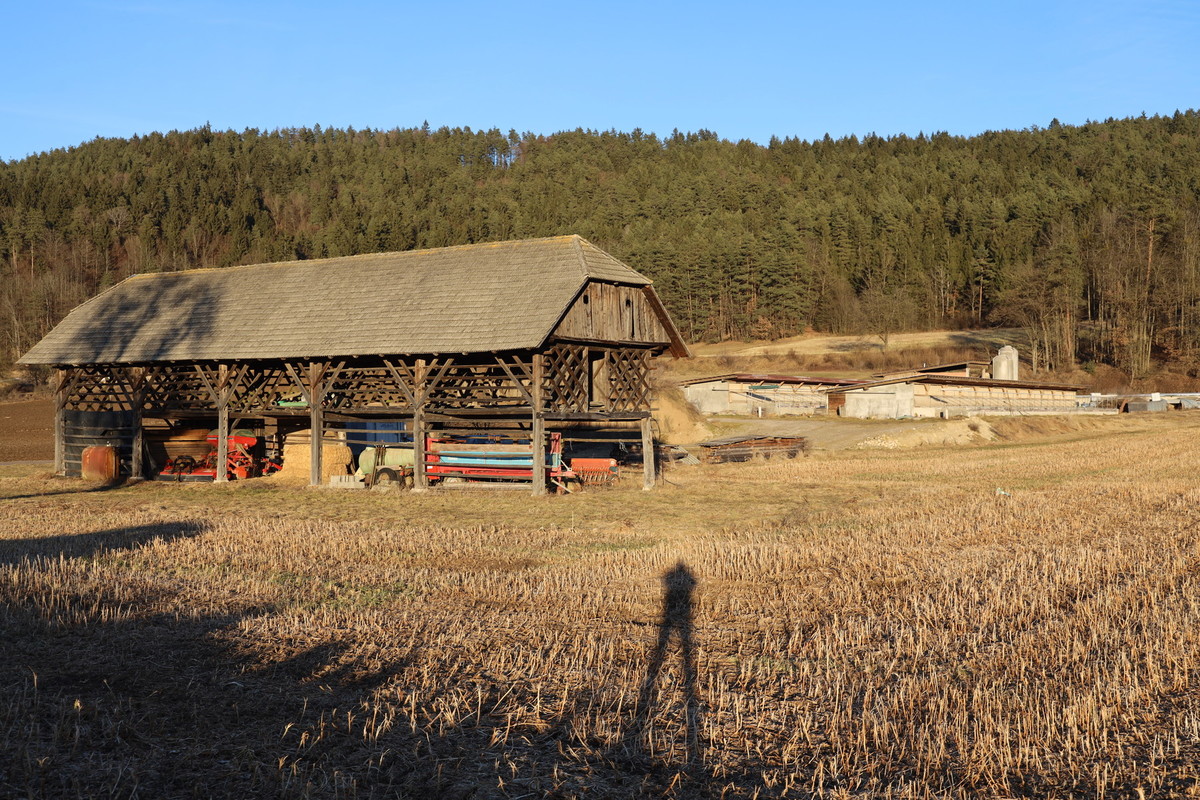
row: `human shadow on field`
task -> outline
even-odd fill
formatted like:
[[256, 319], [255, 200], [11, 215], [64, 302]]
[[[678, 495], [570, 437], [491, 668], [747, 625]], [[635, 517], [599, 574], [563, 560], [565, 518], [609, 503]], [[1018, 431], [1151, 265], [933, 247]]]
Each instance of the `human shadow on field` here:
[[28, 561], [84, 558], [94, 557], [110, 551], [135, 549], [156, 540], [168, 541], [196, 536], [203, 532], [205, 526], [193, 521], [179, 521], [163, 522], [77, 534], [67, 534], [17, 539], [0, 539], [0, 565], [13, 565]]
[[[662, 575], [663, 597], [657, 637], [640, 687], [634, 718], [618, 742], [608, 753], [608, 760], [631, 774], [644, 774], [650, 784], [665, 784], [668, 777], [687, 795], [701, 797], [709, 794], [703, 762], [703, 747], [700, 736], [701, 706], [698, 690], [698, 674], [693, 625], [693, 593], [698, 581], [683, 561]], [[663, 679], [673, 653], [672, 640], [677, 643], [682, 706], [677, 709], [662, 708], [659, 697], [669, 690]], [[678, 724], [678, 715], [681, 711], [684, 755], [682, 764], [663, 757], [662, 748], [674, 744], [663, 739], [662, 716], [670, 717], [674, 710], [677, 720], [667, 720], [666, 724]], [[656, 777], [655, 772], [665, 773]]]
[[660, 689], [661, 675], [673, 634], [678, 640], [682, 672], [684, 704], [683, 712], [686, 731], [686, 764], [695, 764], [701, 756], [699, 735], [700, 707], [697, 690], [697, 674], [695, 648], [693, 637], [693, 608], [692, 593], [697, 583], [695, 577], [683, 562], [679, 562], [674, 568], [662, 576], [664, 591], [659, 633], [639, 694], [636, 723], [627, 739], [642, 739], [653, 716], [656, 695]]

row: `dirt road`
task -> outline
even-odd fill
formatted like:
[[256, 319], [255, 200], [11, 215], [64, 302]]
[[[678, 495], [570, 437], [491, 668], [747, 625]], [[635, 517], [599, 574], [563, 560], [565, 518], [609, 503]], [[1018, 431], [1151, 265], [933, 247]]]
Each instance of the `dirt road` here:
[[805, 437], [812, 448], [820, 450], [838, 450], [852, 448], [867, 440], [909, 434], [915, 431], [928, 431], [930, 441], [937, 441], [946, 422], [939, 420], [877, 420], [845, 419], [837, 417], [759, 419], [742, 417], [714, 417], [710, 419], [721, 432], [715, 435], [752, 434]]

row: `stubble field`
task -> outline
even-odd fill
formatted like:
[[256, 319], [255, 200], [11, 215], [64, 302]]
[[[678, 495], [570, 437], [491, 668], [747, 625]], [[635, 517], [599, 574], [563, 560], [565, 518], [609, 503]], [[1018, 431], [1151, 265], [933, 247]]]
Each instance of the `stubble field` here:
[[0, 792], [2, 797], [831, 797], [1197, 797], [1200, 756], [1200, 495], [1195, 479], [1200, 414], [1179, 413], [1148, 420], [1113, 419], [1091, 429], [970, 446], [821, 453], [795, 461], [680, 468], [654, 493], [626, 487], [555, 498], [469, 493], [389, 494], [300, 490], [251, 481], [226, 487], [149, 484], [106, 490], [0, 466]]

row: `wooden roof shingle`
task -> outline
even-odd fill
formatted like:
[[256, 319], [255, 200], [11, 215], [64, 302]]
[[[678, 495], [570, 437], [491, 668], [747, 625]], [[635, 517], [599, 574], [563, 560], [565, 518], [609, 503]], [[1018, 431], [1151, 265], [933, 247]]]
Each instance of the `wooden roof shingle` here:
[[645, 287], [651, 281], [577, 235], [315, 260], [135, 275], [77, 307], [19, 361], [28, 364], [140, 363], [162, 361], [244, 360], [411, 353], [471, 353], [541, 347], [579, 291], [589, 279]]

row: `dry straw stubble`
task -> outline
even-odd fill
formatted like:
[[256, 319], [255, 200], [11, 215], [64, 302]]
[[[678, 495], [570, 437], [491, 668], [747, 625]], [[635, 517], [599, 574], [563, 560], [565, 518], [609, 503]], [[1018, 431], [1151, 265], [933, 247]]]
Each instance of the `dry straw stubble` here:
[[831, 796], [955, 797], [1172, 795], [1195, 793], [1200, 737], [1196, 684], [1200, 622], [1197, 490], [1186, 476], [1197, 423], [1188, 415], [1175, 424], [1007, 445], [817, 455], [800, 461], [687, 468], [653, 496], [632, 490], [536, 501], [505, 496], [484, 501], [445, 495], [335, 499], [325, 491], [150, 487], [56, 497], [25, 497], [61, 483], [11, 478], [0, 485], [15, 512], [4, 529], [0, 573], [6, 698], [0, 744], [16, 766], [0, 774], [2, 791], [78, 797], [94, 794], [188, 796], [198, 784], [217, 797], [269, 792], [288, 797], [384, 797], [406, 792], [459, 796]]

